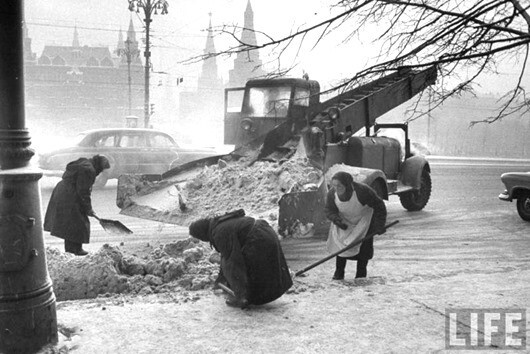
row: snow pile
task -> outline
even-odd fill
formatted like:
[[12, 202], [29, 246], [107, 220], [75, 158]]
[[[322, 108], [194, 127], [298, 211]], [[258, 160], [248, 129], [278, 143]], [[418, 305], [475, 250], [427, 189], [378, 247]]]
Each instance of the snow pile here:
[[217, 165], [206, 167], [192, 179], [187, 182], [181, 192], [185, 199], [189, 217], [184, 224], [188, 224], [197, 219], [226, 213], [238, 209], [244, 209], [247, 215], [265, 219], [275, 228], [278, 217], [278, 201], [284, 193], [301, 190], [308, 185], [317, 185], [322, 175], [321, 171], [313, 167], [306, 158], [292, 158], [281, 164], [263, 161], [258, 161], [249, 166], [242, 162], [228, 164], [221, 160]]
[[53, 283], [54, 292], [58, 301], [94, 298], [102, 294], [138, 294], [142, 295], [181, 290], [197, 290], [206, 288], [212, 285], [218, 274], [220, 259], [219, 254], [211, 249], [209, 245], [190, 238], [161, 246], [142, 258], [123, 254], [118, 247], [105, 245], [98, 251], [83, 257], [78, 257], [68, 253], [64, 253], [55, 248], [46, 247], [48, 270]]

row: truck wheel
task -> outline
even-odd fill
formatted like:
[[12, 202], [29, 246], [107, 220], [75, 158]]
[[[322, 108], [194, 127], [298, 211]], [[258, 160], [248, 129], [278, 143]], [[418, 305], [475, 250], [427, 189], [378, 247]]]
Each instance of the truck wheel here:
[[530, 221], [530, 192], [526, 192], [519, 196], [517, 200], [517, 207], [518, 213], [521, 218], [526, 221]]
[[425, 169], [423, 169], [421, 177], [420, 186], [419, 190], [415, 190], [410, 192], [404, 193], [399, 195], [402, 206], [409, 211], [418, 211], [423, 209], [426, 205], [430, 197], [432, 188], [432, 183], [430, 173]]

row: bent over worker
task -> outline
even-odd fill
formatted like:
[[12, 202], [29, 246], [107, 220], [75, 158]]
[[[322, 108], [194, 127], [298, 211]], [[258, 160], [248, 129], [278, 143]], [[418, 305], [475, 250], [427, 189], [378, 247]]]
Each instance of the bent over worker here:
[[259, 305], [273, 301], [285, 293], [293, 285], [289, 270], [277, 234], [265, 220], [244, 216], [244, 210], [240, 210], [218, 217], [201, 219], [194, 222], [188, 227], [190, 235], [203, 241], [208, 242], [221, 254], [220, 276], [216, 282], [226, 281], [235, 294], [235, 298], [231, 298], [226, 301], [227, 305], [236, 307], [245, 308], [250, 304]]
[[[353, 242], [364, 238], [367, 234], [374, 233], [380, 234], [384, 233], [387, 213], [384, 202], [369, 185], [354, 182], [352, 175], [346, 172], [337, 172], [331, 179], [332, 188], [328, 191], [325, 208], [325, 214], [332, 223], [330, 227], [327, 243], [328, 252], [334, 253], [344, 248]], [[336, 256], [336, 268], [332, 280], [344, 280], [345, 269], [347, 260], [357, 260], [356, 278], [363, 278], [367, 276], [367, 265], [369, 260], [373, 258], [373, 237], [358, 245]]]
[[110, 164], [108, 158], [102, 155], [96, 155], [91, 158], [80, 158], [67, 164], [65, 172], [62, 176], [62, 180], [57, 184], [52, 193], [46, 212], [44, 222], [44, 230], [49, 231], [51, 235], [64, 239], [65, 251], [79, 256], [83, 256], [89, 253], [82, 248], [82, 243], [89, 243], [90, 237], [90, 224], [88, 216], [96, 216], [91, 204], [91, 190], [97, 176], [106, 169], [110, 168]]

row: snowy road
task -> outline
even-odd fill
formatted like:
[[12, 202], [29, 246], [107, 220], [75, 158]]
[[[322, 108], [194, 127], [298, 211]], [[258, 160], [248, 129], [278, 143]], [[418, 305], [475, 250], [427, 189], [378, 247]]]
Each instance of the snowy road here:
[[[484, 247], [492, 247], [498, 243], [510, 242], [513, 252], [530, 254], [530, 243], [525, 242], [530, 227], [528, 223], [522, 221], [517, 214], [515, 204], [499, 201], [498, 196], [504, 189], [499, 177], [502, 173], [510, 171], [530, 171], [530, 162], [511, 160], [478, 159], [473, 161], [452, 158], [429, 158], [432, 172], [433, 188], [431, 199], [423, 211], [412, 213], [402, 209], [398, 196], [391, 196], [387, 204], [389, 221], [397, 220], [401, 222], [392, 230], [393, 239], [407, 239], [397, 247], [417, 249], [418, 255], [434, 247], [448, 247], [455, 244], [454, 235], [461, 236], [458, 240], [469, 245], [481, 240], [491, 239], [493, 243]], [[115, 206], [116, 190], [116, 181], [111, 181], [105, 189], [93, 191], [93, 200], [94, 208], [100, 217], [120, 220], [135, 233], [127, 236], [108, 235], [96, 222], [92, 222], [92, 239], [87, 248], [96, 251], [103, 243], [118, 244], [122, 242], [155, 243], [159, 242], [164, 243], [174, 239], [187, 237], [187, 228], [119, 215], [119, 208]], [[307, 262], [322, 256], [321, 240], [286, 240], [285, 244], [287, 256], [293, 261]], [[59, 179], [43, 178], [41, 182], [42, 204], [43, 215], [54, 185]], [[45, 233], [46, 244], [61, 247], [62, 241]], [[377, 244], [378, 249], [386, 247], [386, 237], [381, 237]], [[301, 246], [306, 251], [301, 254], [296, 250]], [[289, 251], [290, 247], [294, 247], [292, 255]]]

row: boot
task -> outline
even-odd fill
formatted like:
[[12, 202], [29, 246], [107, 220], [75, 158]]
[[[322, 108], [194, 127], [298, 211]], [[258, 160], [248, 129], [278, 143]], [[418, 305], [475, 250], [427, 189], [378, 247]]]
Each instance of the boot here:
[[88, 255], [88, 251], [83, 250], [85, 249], [80, 248], [77, 252], [74, 253], [75, 255], [80, 256], [84, 256]]
[[249, 303], [247, 299], [246, 298], [242, 298], [230, 297], [230, 298], [225, 301], [225, 302], [228, 306], [235, 307], [243, 309], [247, 308], [249, 305]]
[[336, 269], [334, 274], [332, 278], [334, 280], [344, 280], [345, 268], [347, 260], [345, 258], [337, 256], [336, 259]]
[[356, 277], [354, 278], [366, 278], [367, 274], [367, 268], [368, 260], [357, 260], [357, 264]]

